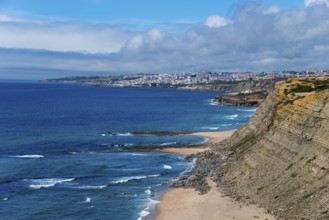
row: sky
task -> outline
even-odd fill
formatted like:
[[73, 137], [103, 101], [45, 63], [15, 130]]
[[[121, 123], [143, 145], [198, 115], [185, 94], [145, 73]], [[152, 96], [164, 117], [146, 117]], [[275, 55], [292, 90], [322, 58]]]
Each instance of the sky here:
[[210, 0], [196, 1], [172, 0], [24, 0], [0, 0], [0, 79], [36, 79], [55, 78], [74, 75], [93, 75], [135, 73], [165, 73], [207, 71], [265, 71], [319, 69], [329, 69], [329, 0]]

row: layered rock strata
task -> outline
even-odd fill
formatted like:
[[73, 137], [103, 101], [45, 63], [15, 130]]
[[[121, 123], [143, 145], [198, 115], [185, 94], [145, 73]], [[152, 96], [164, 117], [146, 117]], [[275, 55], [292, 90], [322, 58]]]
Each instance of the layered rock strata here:
[[[279, 219], [329, 219], [329, 90], [314, 90], [310, 93], [293, 93], [294, 89], [307, 83], [310, 87], [315, 88], [312, 84], [316, 80], [302, 79], [294, 79], [277, 83], [273, 93], [261, 104], [253, 118], [223, 143], [212, 146], [212, 152], [199, 154], [196, 168], [192, 176], [210, 176], [224, 189], [227, 194], [245, 202], [260, 204]], [[187, 187], [192, 181], [183, 181]], [[327, 78], [318, 80], [329, 80]], [[207, 188], [203, 187], [205, 193]]]

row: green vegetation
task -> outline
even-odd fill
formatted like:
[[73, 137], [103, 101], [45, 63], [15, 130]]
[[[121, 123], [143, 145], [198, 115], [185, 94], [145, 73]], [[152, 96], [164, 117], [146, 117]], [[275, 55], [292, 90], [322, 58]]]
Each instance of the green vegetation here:
[[322, 185], [322, 186], [318, 188], [321, 190], [322, 190], [326, 188], [327, 186], [326, 185]]
[[289, 170], [294, 164], [295, 163], [291, 163], [286, 169], [287, 170]]
[[306, 78], [299, 82], [302, 84], [298, 84], [295, 86], [296, 87], [291, 89], [292, 92], [296, 92], [301, 93], [306, 92], [321, 91], [329, 89], [329, 79], [322, 80], [313, 78], [309, 79]]
[[295, 88], [291, 89], [292, 92], [299, 93], [310, 92], [315, 91], [313, 90], [315, 89], [310, 86], [306, 85], [302, 85], [298, 84]]
[[312, 156], [314, 157], [306, 161], [308, 162], [305, 163], [311, 163], [313, 161], [318, 157], [316, 156]]
[[325, 211], [324, 211], [320, 214], [324, 214], [323, 215], [328, 213], [329, 211], [327, 210]]
[[264, 189], [266, 187], [263, 186], [261, 187], [260, 187], [256, 190], [259, 191], [260, 191]]
[[293, 178], [297, 177], [298, 174], [296, 173], [292, 173], [290, 176]]

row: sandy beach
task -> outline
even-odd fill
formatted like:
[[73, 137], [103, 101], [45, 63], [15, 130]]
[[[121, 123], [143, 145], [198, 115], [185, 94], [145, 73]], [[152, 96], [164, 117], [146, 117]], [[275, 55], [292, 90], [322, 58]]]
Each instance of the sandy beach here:
[[265, 210], [253, 205], [244, 205], [239, 203], [228, 197], [223, 196], [217, 188], [215, 183], [209, 180], [208, 184], [212, 187], [211, 191], [204, 195], [200, 195], [193, 189], [175, 188], [166, 193], [161, 197], [161, 201], [157, 206], [157, 213], [156, 220], [230, 220], [234, 219], [239, 220], [253, 220], [257, 219], [264, 220], [274, 220], [275, 218], [269, 214], [265, 214]]
[[[204, 195], [199, 195], [194, 189], [174, 188], [165, 193], [161, 198], [160, 203], [156, 206], [157, 214], [155, 218], [157, 220], [230, 220], [234, 219], [241, 220], [252, 220], [256, 219], [269, 220], [275, 220], [273, 216], [266, 214], [264, 209], [258, 207], [253, 205], [247, 205], [241, 204], [228, 197], [224, 196], [214, 182], [209, 179], [208, 182], [211, 188], [210, 192]], [[199, 136], [207, 138], [209, 142], [218, 143], [226, 139], [232, 135], [235, 130], [230, 131], [216, 132], [197, 132], [188, 135]], [[163, 152], [174, 153], [185, 155], [201, 152], [207, 150], [207, 148], [203, 148], [167, 148], [163, 150]]]
[[[228, 131], [208, 132], [197, 132], [189, 134], [186, 135], [193, 136], [198, 136], [203, 137], [208, 139], [208, 142], [214, 143], [218, 143], [226, 139], [232, 135], [235, 131], [236, 130], [232, 130]], [[189, 147], [183, 148], [176, 148], [172, 147], [174, 148], [166, 148], [159, 150], [162, 152], [172, 153], [184, 155], [188, 155], [197, 153], [202, 152], [206, 150], [208, 150], [208, 148], [196, 147], [198, 148], [194, 147], [188, 148]]]

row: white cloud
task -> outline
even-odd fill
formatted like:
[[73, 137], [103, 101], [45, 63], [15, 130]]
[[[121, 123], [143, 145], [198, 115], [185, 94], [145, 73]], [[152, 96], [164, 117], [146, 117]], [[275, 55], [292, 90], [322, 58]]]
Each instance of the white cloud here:
[[[328, 59], [329, 37], [329, 8], [316, 4], [311, 7], [281, 10], [277, 8], [260, 4], [248, 4], [238, 9], [230, 22], [218, 16], [211, 16], [201, 23], [195, 23], [185, 32], [180, 31], [174, 32], [161, 29], [155, 27], [142, 32], [130, 32], [124, 31], [119, 27], [72, 22], [50, 23], [20, 23], [0, 22], [0, 47], [7, 47], [6, 49], [0, 48], [0, 68], [8, 67], [25, 68], [44, 68], [63, 69], [73, 71], [105, 71], [119, 73], [196, 71], [200, 70], [221, 71], [267, 71], [285, 69], [329, 69]], [[60, 52], [8, 49], [9, 47], [55, 50]], [[84, 50], [89, 52], [106, 51], [109, 53], [82, 53], [62, 52], [68, 51], [80, 51]]]
[[5, 15], [0, 15], [0, 47], [17, 48], [24, 48], [48, 50], [59, 51], [84, 51], [93, 53], [102, 52], [115, 52], [119, 51], [121, 47], [132, 35], [131, 33], [121, 30], [117, 27], [106, 25], [82, 23], [80, 22], [44, 22], [19, 19]]
[[307, 7], [318, 4], [325, 4], [328, 8], [329, 6], [329, 0], [305, 0], [304, 3], [306, 7]]
[[275, 14], [280, 12], [281, 10], [282, 9], [278, 6], [273, 5], [271, 6], [270, 6], [266, 9], [264, 13], [267, 14]]
[[216, 15], [212, 15], [207, 18], [207, 19], [204, 23], [204, 25], [210, 28], [216, 28], [223, 27], [229, 24], [230, 22], [230, 21], [220, 16]]

